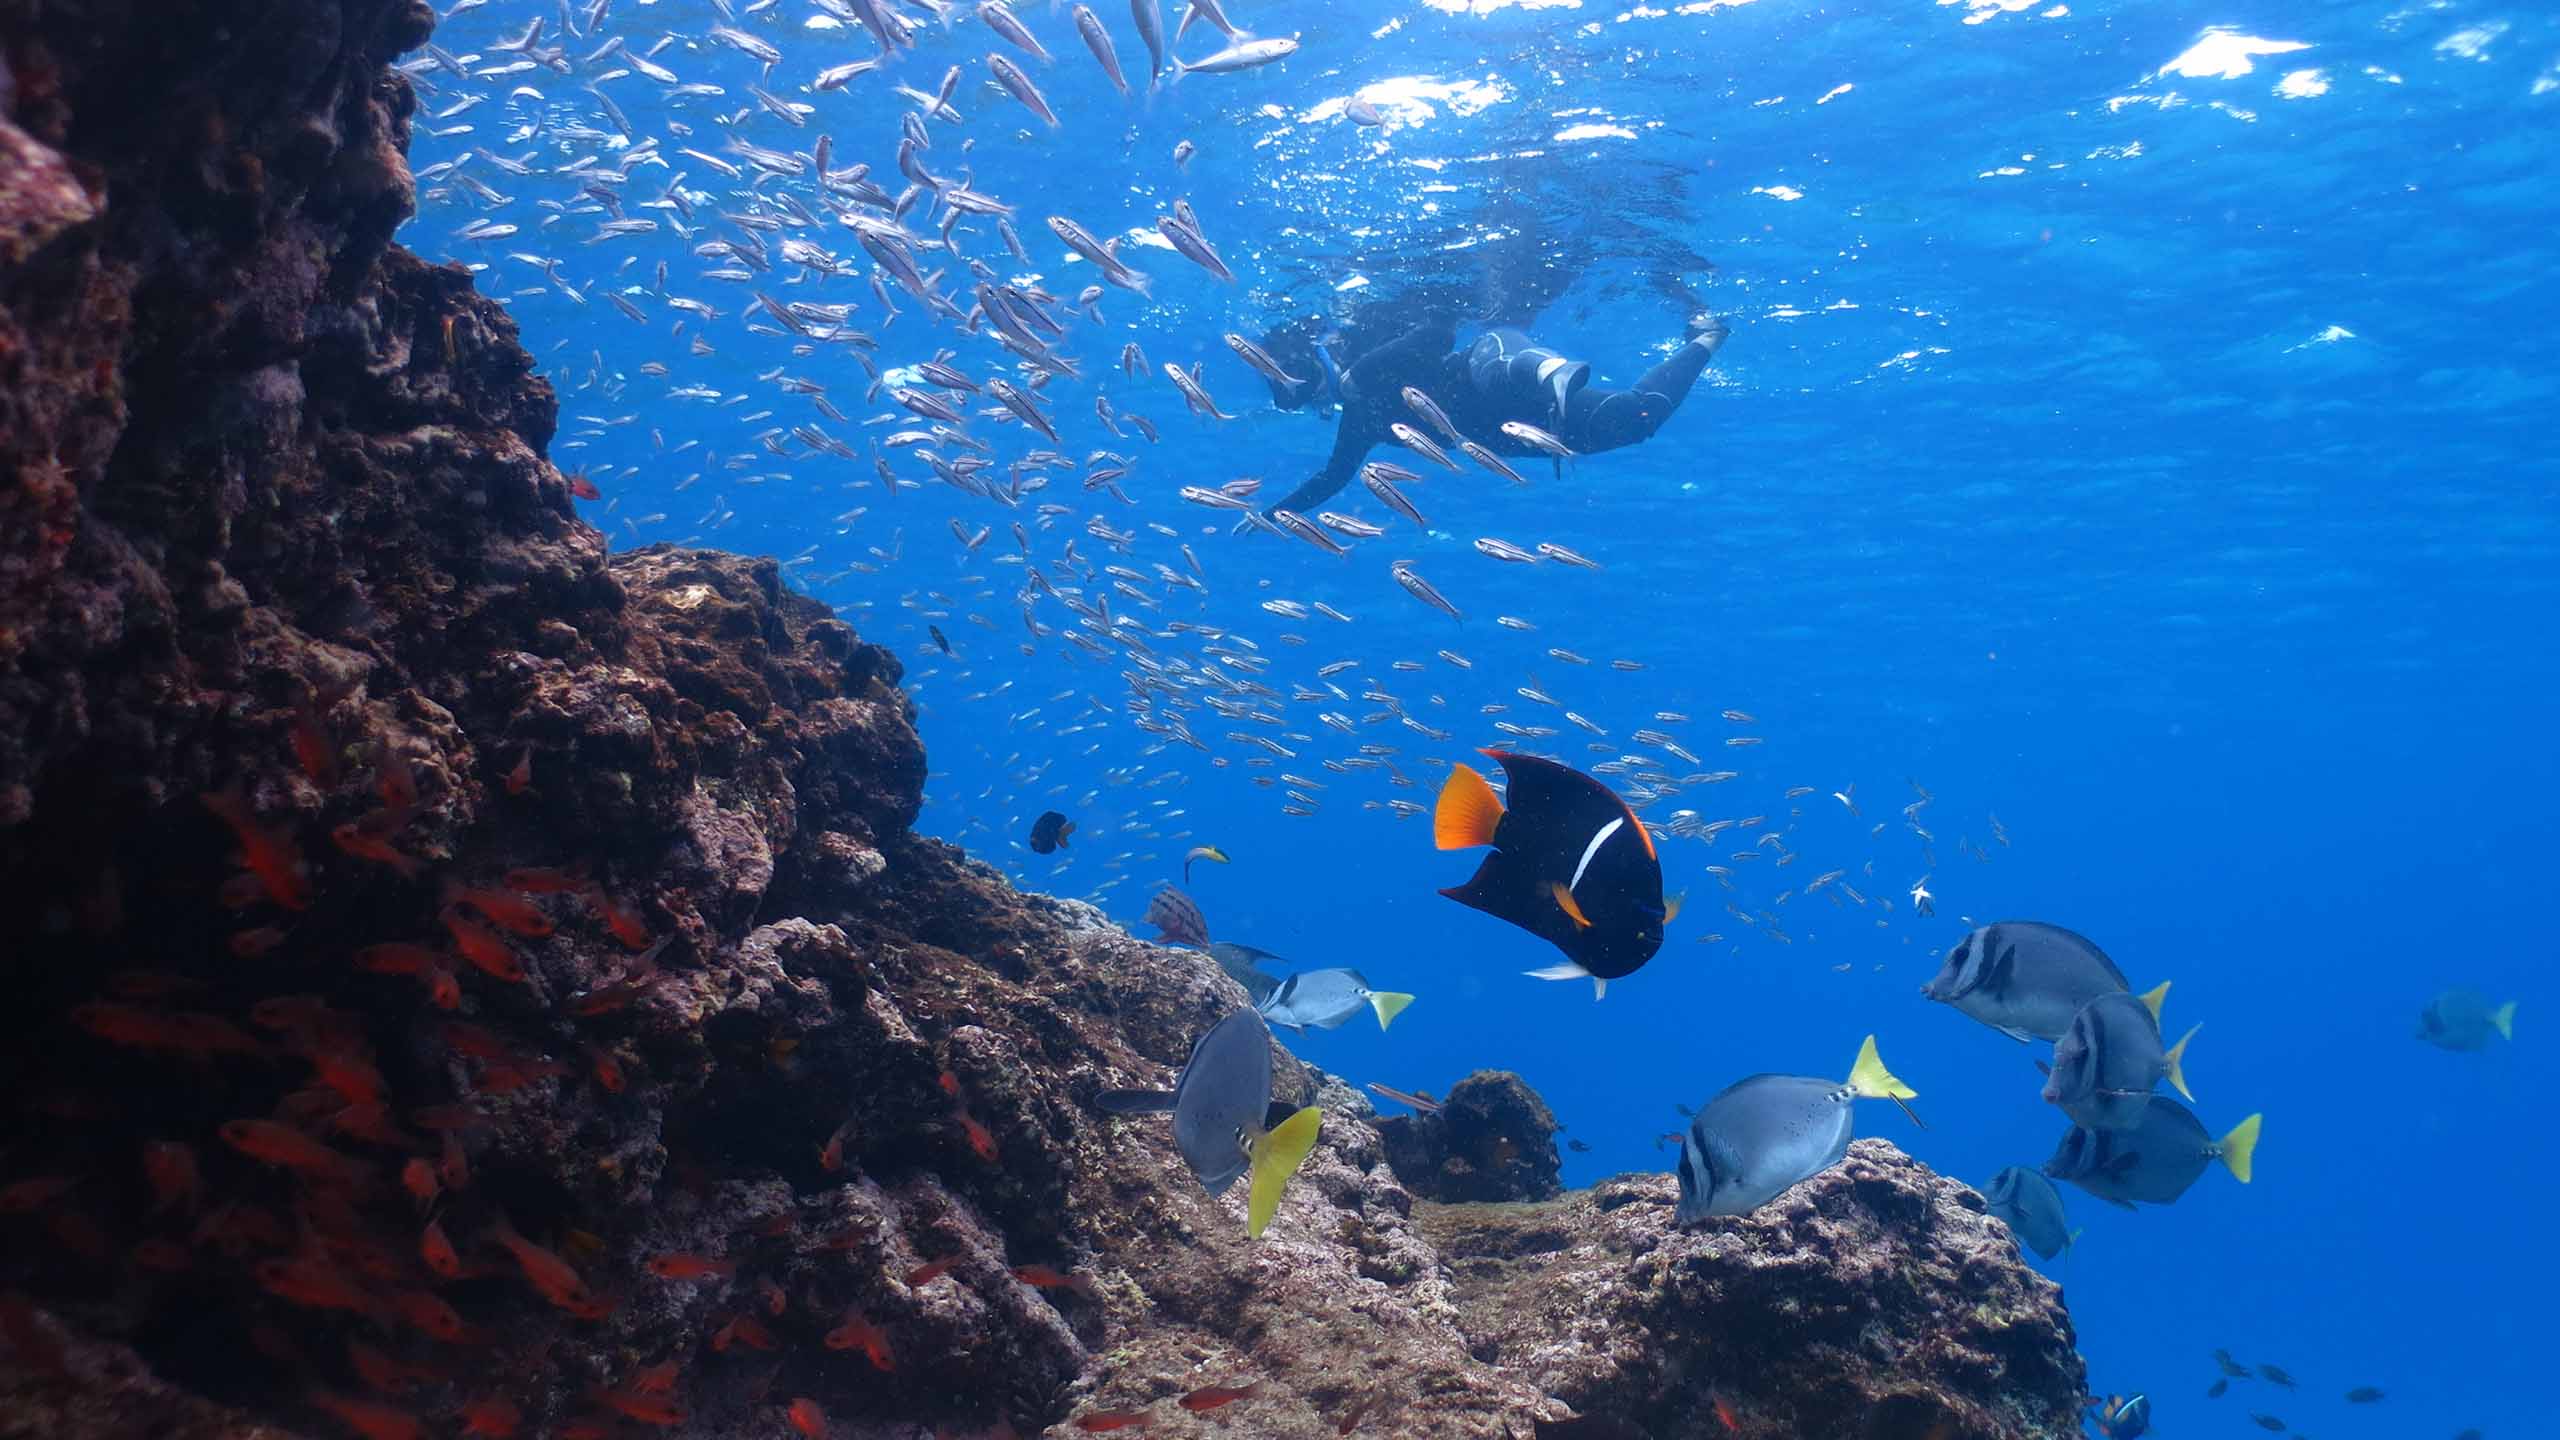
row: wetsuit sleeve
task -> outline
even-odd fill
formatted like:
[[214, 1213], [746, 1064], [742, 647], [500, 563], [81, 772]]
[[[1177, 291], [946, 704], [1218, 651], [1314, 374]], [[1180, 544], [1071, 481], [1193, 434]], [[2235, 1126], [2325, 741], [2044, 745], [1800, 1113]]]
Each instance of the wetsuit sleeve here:
[[1361, 405], [1380, 410], [1406, 385], [1428, 377], [1434, 362], [1454, 347], [1455, 327], [1447, 317], [1433, 316], [1356, 360], [1345, 376], [1346, 388], [1359, 397]]

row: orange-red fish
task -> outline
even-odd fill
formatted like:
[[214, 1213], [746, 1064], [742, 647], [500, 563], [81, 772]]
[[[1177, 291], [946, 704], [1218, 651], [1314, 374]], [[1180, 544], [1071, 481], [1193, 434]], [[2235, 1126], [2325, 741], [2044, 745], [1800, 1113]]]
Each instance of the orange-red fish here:
[[422, 862], [393, 845], [386, 837], [371, 832], [356, 821], [336, 825], [331, 832], [331, 838], [341, 851], [353, 857], [388, 866], [404, 878], [413, 879], [424, 870]]
[[477, 1088], [484, 1094], [509, 1094], [542, 1080], [561, 1077], [572, 1073], [569, 1067], [562, 1063], [545, 1059], [519, 1060], [485, 1063], [477, 1076]]
[[441, 1189], [434, 1164], [423, 1156], [413, 1157], [404, 1163], [401, 1175], [402, 1187], [412, 1196], [422, 1211], [433, 1203]]
[[68, 1376], [65, 1349], [40, 1318], [31, 1303], [22, 1294], [0, 1294], [0, 1338], [7, 1341], [19, 1365], [48, 1377], [63, 1378]]
[[1082, 1273], [1064, 1273], [1046, 1264], [1035, 1263], [1014, 1268], [1011, 1272], [1018, 1281], [1039, 1288], [1069, 1288], [1090, 1296], [1093, 1292], [1093, 1281]]
[[1714, 1413], [1729, 1433], [1740, 1433], [1741, 1429], [1736, 1415], [1725, 1399], [1719, 1393], [1711, 1395]]
[[288, 910], [308, 909], [311, 894], [303, 862], [289, 838], [258, 824], [240, 787], [236, 783], [231, 788], [198, 796], [203, 805], [232, 829], [239, 844], [242, 863], [256, 877], [269, 899]]
[[1081, 1417], [1075, 1421], [1077, 1428], [1088, 1433], [1105, 1433], [1130, 1428], [1145, 1429], [1149, 1418], [1145, 1411], [1095, 1411]]
[[106, 990], [118, 999], [139, 1002], [161, 1001], [184, 995], [198, 994], [209, 988], [205, 981], [164, 971], [148, 970], [123, 970], [110, 975], [106, 983]]
[[861, 1349], [876, 1368], [885, 1372], [895, 1370], [895, 1358], [885, 1331], [857, 1312], [848, 1312], [841, 1325], [824, 1336], [823, 1342], [827, 1348], [837, 1350]]
[[551, 894], [576, 892], [588, 884], [583, 865], [564, 868], [520, 868], [507, 871], [503, 877], [504, 887], [521, 894]]
[[490, 1396], [468, 1402], [462, 1409], [463, 1435], [481, 1440], [512, 1440], [522, 1423], [522, 1411], [513, 1401], [499, 1396]]
[[373, 1294], [347, 1273], [324, 1261], [308, 1257], [287, 1259], [278, 1257], [259, 1261], [251, 1272], [262, 1288], [293, 1303], [316, 1309], [339, 1309], [367, 1315], [379, 1314], [380, 1305]]
[[376, 973], [395, 974], [424, 974], [445, 964], [442, 953], [426, 946], [400, 942], [385, 942], [366, 946], [356, 951], [354, 957], [360, 967]]
[[194, 1149], [183, 1142], [151, 1141], [142, 1146], [142, 1169], [154, 1194], [153, 1214], [158, 1215], [183, 1205], [189, 1214], [195, 1213], [202, 1198], [202, 1181]]
[[787, 1305], [787, 1298], [779, 1285], [769, 1278], [758, 1278], [758, 1292], [769, 1314], [778, 1317], [783, 1313]]
[[437, 1176], [448, 1191], [457, 1191], [465, 1188], [469, 1185], [470, 1173], [467, 1156], [457, 1131], [445, 1131], [442, 1136], [442, 1147], [437, 1169]]
[[578, 499], [592, 501], [602, 499], [602, 492], [582, 469], [565, 472], [563, 478], [571, 494]]
[[315, 695], [308, 695], [295, 703], [291, 725], [291, 744], [299, 764], [309, 778], [324, 787], [334, 783], [337, 769], [336, 749], [321, 719], [321, 707]]
[[235, 1149], [262, 1161], [349, 1186], [362, 1186], [369, 1178], [361, 1163], [300, 1132], [271, 1121], [236, 1118], [217, 1127], [220, 1137]]
[[625, 948], [635, 952], [647, 949], [651, 942], [650, 932], [637, 913], [617, 905], [600, 886], [590, 886], [586, 893], [586, 898], [599, 919]]
[[513, 1058], [513, 1051], [499, 1036], [484, 1027], [465, 1021], [444, 1021], [437, 1028], [437, 1033], [448, 1047], [471, 1058], [486, 1061], [501, 1061]]
[[1259, 1390], [1259, 1381], [1240, 1387], [1228, 1387], [1208, 1386], [1197, 1389], [1181, 1397], [1177, 1403], [1184, 1409], [1196, 1413], [1203, 1413], [1252, 1396]]
[[904, 1278], [907, 1285], [912, 1289], [920, 1288], [950, 1271], [962, 1257], [953, 1255], [929, 1261], [911, 1270]]
[[253, 1250], [277, 1250], [292, 1244], [292, 1236], [282, 1221], [269, 1212], [247, 1204], [233, 1203], [211, 1212], [196, 1227], [191, 1240], [197, 1245], [212, 1244], [235, 1259]]
[[845, 1138], [845, 1129], [841, 1125], [829, 1138], [820, 1149], [819, 1160], [822, 1170], [828, 1173], [834, 1173], [841, 1169]]
[[432, 1293], [423, 1291], [406, 1291], [393, 1294], [391, 1304], [400, 1316], [418, 1330], [437, 1340], [455, 1343], [478, 1339], [478, 1335], [448, 1303]]
[[814, 1400], [803, 1397], [792, 1401], [787, 1410], [787, 1418], [794, 1429], [808, 1440], [827, 1440], [829, 1430], [824, 1412]]
[[969, 1143], [973, 1151], [982, 1162], [994, 1163], [999, 1157], [999, 1149], [995, 1138], [987, 1127], [965, 1112], [960, 1112], [957, 1117], [963, 1127]]
[[961, 1085], [955, 1073], [947, 1068], [938, 1074], [938, 1084], [946, 1095], [957, 1100], [961, 1095]]
[[414, 772], [407, 760], [393, 744], [386, 740], [380, 746], [377, 773], [377, 790], [386, 808], [399, 809], [416, 806], [420, 793]]
[[532, 752], [529, 746], [522, 752], [518, 761], [504, 778], [505, 792], [510, 795], [519, 795], [530, 789], [532, 782]]
[[590, 1303], [592, 1297], [582, 1277], [555, 1253], [524, 1238], [502, 1217], [494, 1226], [494, 1238], [512, 1254], [532, 1286], [555, 1306], [573, 1310]]
[[356, 1337], [348, 1337], [347, 1350], [351, 1366], [370, 1388], [387, 1394], [403, 1395], [420, 1383], [441, 1381], [445, 1376], [427, 1368], [406, 1363]]
[[184, 1247], [165, 1237], [148, 1237], [133, 1245], [129, 1253], [132, 1260], [140, 1268], [163, 1273], [181, 1273], [192, 1269], [194, 1259]]
[[612, 1390], [599, 1388], [590, 1392], [591, 1398], [629, 1419], [653, 1426], [670, 1427], [684, 1424], [690, 1415], [681, 1405], [666, 1397], [629, 1390]]
[[267, 896], [265, 884], [255, 873], [245, 871], [227, 878], [216, 892], [217, 903], [226, 909], [234, 911], [244, 910], [265, 900]]
[[448, 907], [439, 916], [455, 941], [456, 947], [473, 966], [496, 979], [516, 983], [525, 982], [526, 976], [521, 960], [497, 934], [471, 921], [456, 908]]
[[538, 906], [505, 889], [480, 889], [461, 887], [449, 887], [445, 897], [452, 906], [467, 906], [478, 911], [491, 922], [517, 935], [529, 938], [540, 938], [552, 933], [554, 926], [548, 914]]
[[734, 1276], [737, 1267], [734, 1261], [716, 1259], [688, 1252], [672, 1252], [653, 1256], [646, 1265], [650, 1273], [662, 1279], [689, 1281], [712, 1277], [727, 1278]]
[[733, 1316], [714, 1332], [709, 1341], [710, 1348], [716, 1352], [725, 1352], [734, 1344], [743, 1344], [754, 1350], [769, 1352], [778, 1348], [772, 1333], [750, 1314], [742, 1312]]
[[627, 1078], [618, 1057], [612, 1052], [590, 1045], [587, 1049], [591, 1073], [597, 1084], [608, 1093], [618, 1095], [625, 1093], [627, 1086]]
[[245, 960], [256, 959], [273, 952], [289, 938], [287, 931], [278, 926], [262, 926], [233, 933], [226, 942], [227, 948], [234, 957]]
[[369, 1440], [424, 1440], [426, 1429], [415, 1416], [402, 1409], [316, 1390], [309, 1397], [313, 1405], [330, 1413]]
[[430, 1002], [435, 1008], [450, 1012], [460, 1008], [461, 994], [458, 980], [450, 967], [438, 966], [426, 973], [424, 978], [428, 988]]
[[68, 1193], [77, 1182], [75, 1178], [63, 1176], [36, 1176], [19, 1180], [0, 1188], [0, 1215], [19, 1215], [30, 1214], [48, 1206]]
[[316, 1078], [351, 1105], [375, 1105], [381, 1103], [385, 1092], [385, 1080], [377, 1068], [357, 1056], [341, 1053], [320, 1053], [309, 1056]]
[[444, 1279], [458, 1278], [463, 1270], [459, 1256], [437, 1221], [429, 1218], [423, 1229], [420, 1242], [421, 1258], [430, 1270]]

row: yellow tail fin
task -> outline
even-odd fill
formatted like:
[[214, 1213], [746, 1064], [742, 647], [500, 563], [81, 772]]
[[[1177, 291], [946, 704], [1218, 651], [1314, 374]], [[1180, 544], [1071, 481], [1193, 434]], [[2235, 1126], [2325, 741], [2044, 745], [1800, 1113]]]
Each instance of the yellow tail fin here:
[[1504, 809], [1485, 777], [1468, 765], [1454, 763], [1437, 799], [1434, 816], [1435, 845], [1442, 850], [1462, 849], [1491, 844]]
[[1560, 882], [1550, 882], [1550, 892], [1564, 912], [1574, 923], [1577, 929], [1591, 929], [1591, 923], [1584, 915], [1568, 887]]
[[1417, 998], [1412, 994], [1399, 992], [1371, 992], [1369, 1000], [1378, 1017], [1382, 1031], [1387, 1029], [1394, 1018]]
[[1665, 907], [1663, 923], [1666, 927], [1675, 922], [1683, 909], [1687, 893], [1685, 889], [1670, 898]]
[[2166, 996], [2173, 982], [2164, 981], [2151, 991], [2145, 992], [2138, 997], [2149, 1011], [2157, 1027], [2161, 1022]]
[[2194, 1098], [2183, 1077], [2182, 1068], [2183, 1051], [2201, 1026], [2200, 1022], [2188, 1030], [2177, 1043], [2165, 1052], [2166, 1078], [2182, 1097], [2192, 1103]]
[[1301, 1109], [1253, 1143], [1248, 1218], [1248, 1237], [1259, 1239], [1273, 1217], [1292, 1177], [1314, 1147], [1320, 1130], [1321, 1109], [1312, 1106]]
[[2512, 1024], [2517, 1002], [2510, 1001], [2501, 1006], [2492, 1014], [2491, 1018], [2502, 1037], [2512, 1040]]
[[1881, 1060], [1874, 1035], [1869, 1035], [1864, 1041], [1847, 1083], [1855, 1094], [1869, 1098], [1888, 1098], [1898, 1100], [1917, 1098], [1917, 1093], [1888, 1071]]
[[2216, 1148], [2221, 1159], [2241, 1183], [2246, 1184], [2252, 1180], [2254, 1150], [2260, 1135], [2262, 1115], [2253, 1113], [2242, 1121], [2223, 1137]]

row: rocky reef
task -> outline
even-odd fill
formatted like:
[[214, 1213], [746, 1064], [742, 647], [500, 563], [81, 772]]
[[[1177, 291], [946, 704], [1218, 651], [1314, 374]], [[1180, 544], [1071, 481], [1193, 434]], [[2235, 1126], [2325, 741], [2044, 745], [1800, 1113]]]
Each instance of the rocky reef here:
[[1521, 1077], [1510, 1072], [1478, 1071], [1457, 1082], [1437, 1110], [1381, 1119], [1378, 1126], [1390, 1167], [1401, 1184], [1418, 1197], [1445, 1203], [1550, 1199], [1561, 1193], [1560, 1162], [1553, 1139], [1558, 1128], [1551, 1111]]
[[[2065, 1314], [1968, 1192], [1877, 1146], [1750, 1220], [1670, 1232], [1667, 1179], [1632, 1179], [1533, 1205], [1436, 1207], [1398, 1184], [1364, 1103], [1291, 1060], [1278, 1088], [1328, 1105], [1323, 1141], [1262, 1242], [1190, 1179], [1157, 1123], [1097, 1115], [1096, 1089], [1163, 1083], [1199, 1032], [1245, 997], [1206, 957], [1139, 943], [1086, 907], [1031, 895], [913, 829], [925, 769], [897, 659], [783, 584], [772, 562], [661, 548], [611, 556], [545, 455], [557, 408], [504, 310], [391, 242], [413, 199], [404, 153], [413, 99], [389, 61], [430, 33], [419, 0], [13, 0], [0, 6], [0, 888], [14, 924], [0, 967], [0, 1436], [793, 1435], [814, 1414], [838, 1437], [1080, 1432], [1077, 1417], [1144, 1409], [1158, 1434], [1479, 1436], [1724, 1434], [2004, 1440], [2073, 1435], [2081, 1379]], [[1198, 1416], [1167, 1402], [1199, 1386], [1255, 1383], [1251, 1397]], [[1543, 1145], [1501, 1194], [1553, 1193], [1553, 1148]]]

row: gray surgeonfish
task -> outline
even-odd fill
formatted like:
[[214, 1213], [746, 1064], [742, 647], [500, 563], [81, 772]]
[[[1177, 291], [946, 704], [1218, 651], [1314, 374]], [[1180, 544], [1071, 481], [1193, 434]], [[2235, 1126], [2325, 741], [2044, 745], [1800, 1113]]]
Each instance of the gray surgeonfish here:
[[1171, 1091], [1109, 1090], [1095, 1097], [1096, 1108], [1120, 1115], [1171, 1112], [1176, 1146], [1197, 1179], [1212, 1196], [1222, 1194], [1236, 1179], [1251, 1172], [1247, 1234], [1258, 1239], [1275, 1211], [1289, 1181], [1317, 1140], [1321, 1111], [1315, 1107], [1302, 1108], [1266, 1131], [1272, 1084], [1271, 1033], [1258, 1011], [1234, 1011], [1199, 1039]]
[[2076, 1238], [2068, 1228], [2063, 1200], [2051, 1180], [2035, 1169], [2011, 1165], [1993, 1176], [1983, 1191], [1991, 1214], [2005, 1222], [2021, 1245], [2045, 1260], [2070, 1247]]
[[2094, 1131], [2074, 1126], [2042, 1169], [2046, 1177], [2072, 1183], [2104, 1200], [2131, 1209], [2136, 1203], [2169, 1204], [2179, 1199], [2217, 1158], [2244, 1184], [2252, 1179], [2254, 1149], [2260, 1134], [2262, 1115], [2251, 1114], [2217, 1141], [2187, 1107], [2165, 1097], [2156, 1097], [2146, 1106], [2140, 1125], [2125, 1131]]
[[2459, 987], [2439, 993], [2421, 1012], [2417, 1033], [2420, 1038], [2447, 1050], [2468, 1052], [2486, 1049], [2494, 1036], [2512, 1041], [2512, 1024], [2516, 1006], [2514, 1001], [2495, 1006], [2477, 990]]
[[1281, 983], [1281, 976], [1272, 972], [1274, 968], [1285, 967], [1286, 961], [1273, 953], [1240, 943], [1220, 941], [1209, 944], [1209, 952], [1224, 972], [1244, 987], [1256, 1006], [1260, 1006]]
[[2157, 1016], [2167, 988], [2165, 984], [2144, 997], [2118, 992], [2099, 996], [2086, 1004], [2057, 1044], [2043, 1094], [2045, 1100], [2060, 1107], [2076, 1126], [2096, 1130], [2127, 1130], [2138, 1124], [2157, 1084], [2164, 1078], [2187, 1100], [2194, 1100], [2182, 1076], [2183, 1051], [2198, 1027], [2191, 1027], [2175, 1046], [2163, 1047]]
[[1711, 1217], [1748, 1214], [1799, 1183], [1839, 1162], [1853, 1136], [1853, 1104], [1859, 1098], [1892, 1098], [1898, 1103], [1917, 1096], [1882, 1065], [1873, 1036], [1868, 1036], [1846, 1081], [1763, 1073], [1735, 1082], [1698, 1109], [1682, 1139], [1676, 1221], [1685, 1227]]
[[1382, 1030], [1416, 997], [1408, 993], [1375, 991], [1355, 969], [1337, 967], [1291, 974], [1258, 1007], [1270, 1023], [1302, 1031], [1308, 1027], [1336, 1029], [1365, 1006], [1375, 1011]]
[[2130, 989], [2122, 973], [2096, 944], [2062, 927], [2031, 921], [2001, 921], [1973, 930], [1950, 952], [1939, 973], [1922, 987], [1924, 997], [1946, 1004], [2015, 1039], [2058, 1041], [2083, 1006], [2098, 995]]

